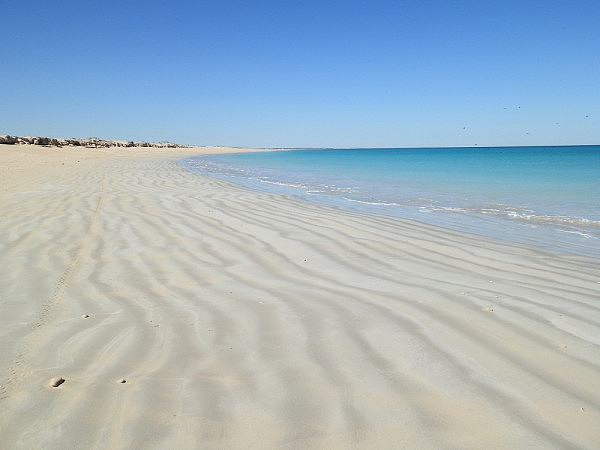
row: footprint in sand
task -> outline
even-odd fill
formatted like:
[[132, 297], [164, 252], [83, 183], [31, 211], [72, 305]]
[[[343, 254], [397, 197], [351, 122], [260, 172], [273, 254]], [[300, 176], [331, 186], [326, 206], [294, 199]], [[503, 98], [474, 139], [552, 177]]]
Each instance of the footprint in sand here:
[[62, 385], [66, 381], [64, 378], [60, 377], [56, 377], [56, 378], [51, 379], [49, 383], [50, 387], [56, 388]]

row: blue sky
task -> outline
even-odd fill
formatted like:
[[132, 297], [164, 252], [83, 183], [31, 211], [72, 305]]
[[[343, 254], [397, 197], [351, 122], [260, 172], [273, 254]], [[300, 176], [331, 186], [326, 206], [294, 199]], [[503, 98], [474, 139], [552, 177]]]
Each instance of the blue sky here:
[[491, 1], [283, 1], [125, 1], [49, 1], [1, 1], [0, 134], [171, 141], [188, 144], [269, 147], [371, 147], [600, 144], [600, 0]]

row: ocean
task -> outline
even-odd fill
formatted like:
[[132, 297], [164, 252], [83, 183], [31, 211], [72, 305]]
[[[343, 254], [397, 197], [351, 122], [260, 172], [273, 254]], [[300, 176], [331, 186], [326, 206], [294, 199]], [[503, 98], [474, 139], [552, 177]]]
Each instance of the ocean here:
[[208, 155], [185, 159], [180, 163], [190, 171], [238, 183], [252, 189], [299, 197], [306, 201], [361, 213], [395, 216], [512, 243], [531, 245], [547, 251], [575, 254], [600, 258], [600, 146], [538, 147], [330, 149]]

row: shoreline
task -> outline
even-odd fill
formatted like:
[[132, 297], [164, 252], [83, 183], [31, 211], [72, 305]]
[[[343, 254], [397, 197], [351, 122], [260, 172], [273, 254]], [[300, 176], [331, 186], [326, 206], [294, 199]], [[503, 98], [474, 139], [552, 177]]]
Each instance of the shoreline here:
[[[591, 230], [566, 228], [561, 224], [536, 223], [530, 217], [524, 218], [496, 217], [488, 213], [489, 209], [483, 211], [464, 209], [456, 205], [444, 205], [431, 209], [423, 205], [419, 209], [409, 203], [395, 204], [395, 199], [383, 198], [358, 198], [351, 196], [337, 195], [327, 192], [327, 181], [319, 181], [326, 186], [322, 192], [319, 182], [312, 181], [307, 185], [296, 177], [278, 174], [274, 179], [267, 171], [260, 171], [251, 165], [243, 170], [244, 163], [240, 164], [234, 159], [217, 159], [214, 167], [215, 159], [207, 158], [210, 163], [194, 162], [203, 154], [180, 160], [182, 166], [195, 173], [231, 182], [250, 190], [292, 197], [300, 201], [344, 211], [377, 216], [397, 218], [470, 235], [494, 242], [527, 247], [537, 251], [553, 254], [587, 258], [596, 261], [600, 260], [600, 245], [597, 236], [588, 234]], [[544, 219], [567, 218], [559, 214], [542, 215]], [[525, 203], [516, 201], [512, 209], [524, 208]], [[348, 180], [343, 180], [341, 188], [351, 189]], [[448, 211], [438, 214], [441, 209], [456, 209], [462, 211], [457, 213]], [[574, 213], [571, 218], [578, 219], [578, 214]], [[490, 200], [485, 208], [492, 208]]]
[[18, 148], [0, 145], [0, 224], [0, 263], [5, 269], [0, 278], [0, 427], [5, 445], [36, 447], [275, 447], [413, 447], [512, 448], [525, 446], [594, 448], [600, 444], [600, 397], [595, 386], [600, 373], [600, 281], [597, 261], [545, 253], [400, 219], [335, 210], [201, 176], [176, 165], [177, 160], [206, 151], [241, 151], [233, 148], [152, 149], [62, 149]]

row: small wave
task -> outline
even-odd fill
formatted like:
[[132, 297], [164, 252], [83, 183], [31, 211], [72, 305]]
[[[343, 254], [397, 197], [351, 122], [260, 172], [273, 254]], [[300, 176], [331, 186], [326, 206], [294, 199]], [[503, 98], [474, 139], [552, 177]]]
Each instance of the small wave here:
[[309, 189], [310, 187], [306, 185], [297, 183], [286, 182], [282, 182], [266, 179], [262, 177], [258, 178], [254, 178], [257, 180], [261, 182], [262, 183], [270, 184], [278, 186], [288, 187], [302, 189]]
[[571, 230], [567, 230], [559, 229], [558, 231], [562, 232], [563, 233], [574, 234], [583, 237], [587, 239], [600, 239], [600, 238], [584, 232]]
[[459, 212], [464, 212], [462, 213], [475, 212], [472, 210], [470, 210], [466, 208], [450, 206], [421, 206], [420, 209], [427, 209], [433, 211], [438, 211]]
[[600, 221], [579, 217], [573, 217], [560, 215], [540, 214], [536, 214], [533, 210], [523, 207], [516, 206], [498, 205], [495, 207], [486, 207], [474, 208], [454, 206], [444, 206], [436, 205], [434, 206], [421, 206], [420, 209], [425, 209], [433, 211], [441, 211], [470, 214], [476, 214], [489, 215], [536, 224], [560, 226], [578, 226], [585, 227], [600, 228]]
[[389, 202], [385, 202], [367, 201], [354, 199], [346, 197], [342, 197], [346, 200], [352, 202], [370, 205], [381, 206], [404, 206], [398, 203]]
[[481, 214], [490, 214], [509, 217], [509, 218], [519, 220], [541, 224], [554, 225], [567, 225], [593, 227], [600, 227], [600, 221], [596, 221], [584, 218], [554, 215], [540, 215], [532, 213], [521, 213], [514, 211], [487, 211], [483, 210]]

